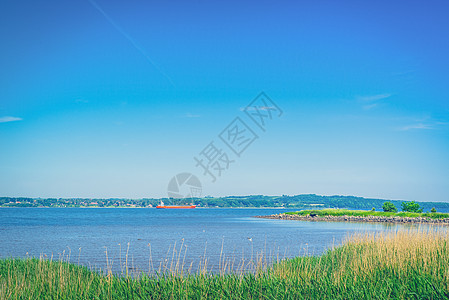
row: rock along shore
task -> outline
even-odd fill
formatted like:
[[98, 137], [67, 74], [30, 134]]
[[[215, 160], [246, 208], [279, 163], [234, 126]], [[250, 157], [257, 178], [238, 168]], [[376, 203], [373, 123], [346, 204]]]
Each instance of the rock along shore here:
[[413, 223], [432, 224], [445, 225], [449, 225], [449, 218], [441, 219], [433, 219], [422, 217], [402, 217], [366, 216], [313, 216], [307, 215], [303, 216], [299, 215], [292, 215], [282, 213], [278, 214], [264, 216], [256, 216], [256, 218], [274, 219], [289, 220], [310, 221], [345, 222], [368, 222], [391, 223], [406, 223], [408, 224]]

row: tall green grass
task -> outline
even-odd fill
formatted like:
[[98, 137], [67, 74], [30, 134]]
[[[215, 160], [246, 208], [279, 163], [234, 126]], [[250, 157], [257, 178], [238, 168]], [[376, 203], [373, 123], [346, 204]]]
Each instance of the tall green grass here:
[[358, 235], [348, 238], [343, 245], [335, 248], [320, 256], [302, 257], [281, 261], [267, 268], [257, 268], [254, 273], [223, 273], [214, 275], [206, 272], [184, 275], [166, 272], [150, 276], [144, 275], [137, 278], [115, 276], [110, 273], [101, 274], [80, 266], [73, 265], [63, 260], [55, 261], [40, 259], [8, 259], [0, 260], [0, 299], [447, 299], [449, 295], [449, 235], [431, 230], [410, 230], [371, 235]]
[[400, 212], [396, 213], [392, 212], [357, 210], [336, 209], [324, 209], [320, 210], [303, 210], [295, 212], [288, 212], [285, 214], [307, 216], [305, 215], [328, 216], [368, 216], [391, 217], [408, 217], [415, 218], [420, 217], [434, 219], [442, 219], [449, 218], [449, 213], [422, 213], [404, 212]]

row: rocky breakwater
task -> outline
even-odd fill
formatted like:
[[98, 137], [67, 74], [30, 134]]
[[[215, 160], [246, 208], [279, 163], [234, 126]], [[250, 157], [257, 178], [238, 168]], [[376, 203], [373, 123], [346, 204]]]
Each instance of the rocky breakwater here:
[[265, 216], [255, 216], [258, 218], [272, 219], [291, 220], [308, 221], [312, 221], [345, 222], [369, 222], [392, 223], [417, 223], [430, 224], [449, 225], [449, 218], [441, 219], [434, 219], [423, 217], [402, 217], [394, 216], [390, 217], [380, 216], [334, 216], [329, 215], [325, 216], [309, 215], [304, 215], [286, 214], [280, 213], [282, 214], [277, 214]]

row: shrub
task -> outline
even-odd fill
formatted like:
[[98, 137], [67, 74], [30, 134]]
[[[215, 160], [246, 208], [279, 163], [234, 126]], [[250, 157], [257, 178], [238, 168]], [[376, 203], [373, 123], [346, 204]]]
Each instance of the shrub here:
[[431, 213], [436, 213], [437, 211], [434, 206], [431, 210]]
[[384, 203], [382, 207], [384, 212], [397, 212], [397, 208], [394, 205], [394, 204], [388, 201]]
[[401, 207], [403, 212], [409, 212], [422, 213], [423, 210], [422, 209], [419, 204], [414, 202], [415, 201], [410, 201], [412, 202], [402, 202]]

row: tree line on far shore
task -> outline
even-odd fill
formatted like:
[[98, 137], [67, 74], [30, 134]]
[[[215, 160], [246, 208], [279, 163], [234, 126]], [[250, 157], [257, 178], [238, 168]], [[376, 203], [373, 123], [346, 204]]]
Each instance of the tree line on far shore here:
[[[401, 207], [403, 211], [431, 211], [433, 208], [441, 212], [449, 212], [449, 203], [443, 202], [407, 202], [396, 200], [392, 200], [365, 198], [352, 196], [342, 196], [338, 195], [330, 196], [324, 196], [312, 194], [297, 195], [268, 196], [262, 195], [236, 196], [216, 197], [207, 196], [200, 198], [178, 199], [164, 198], [160, 199], [152, 198], [134, 199], [112, 198], [105, 199], [87, 198], [39, 198], [9, 197], [0, 197], [0, 206], [5, 207], [154, 207], [158, 205], [161, 200], [166, 204], [188, 204], [192, 203], [200, 207], [219, 207], [223, 208], [232, 207], [237, 207], [258, 208], [269, 207], [293, 209], [312, 209], [333, 208], [356, 209], [369, 210], [373, 207], [376, 211], [384, 209], [384, 204], [388, 202], [387, 206], [387, 210], [398, 207]], [[402, 203], [406, 203], [404, 207]]]

